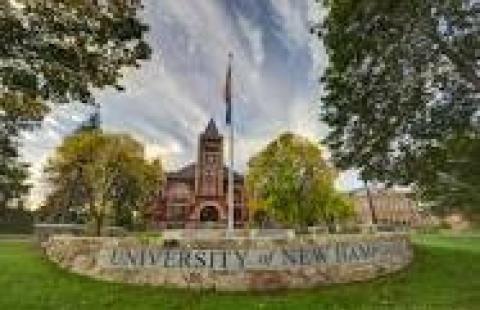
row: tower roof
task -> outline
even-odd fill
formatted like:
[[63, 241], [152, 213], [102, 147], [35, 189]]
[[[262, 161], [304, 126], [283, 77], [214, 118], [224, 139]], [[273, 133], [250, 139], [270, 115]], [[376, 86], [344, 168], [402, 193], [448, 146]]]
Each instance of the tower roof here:
[[219, 133], [217, 127], [213, 118], [211, 118], [205, 130], [204, 135], [210, 137], [218, 137], [219, 135]]

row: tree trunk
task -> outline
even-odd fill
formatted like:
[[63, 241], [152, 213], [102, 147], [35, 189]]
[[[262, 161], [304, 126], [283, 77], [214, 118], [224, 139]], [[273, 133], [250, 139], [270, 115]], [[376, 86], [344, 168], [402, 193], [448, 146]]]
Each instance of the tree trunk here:
[[375, 207], [373, 202], [373, 198], [369, 187], [367, 181], [364, 181], [366, 192], [368, 204], [371, 216], [371, 224], [376, 225], [378, 222], [377, 218], [376, 213]]
[[101, 232], [103, 221], [103, 216], [100, 215], [95, 218], [95, 234], [97, 237], [101, 236]]

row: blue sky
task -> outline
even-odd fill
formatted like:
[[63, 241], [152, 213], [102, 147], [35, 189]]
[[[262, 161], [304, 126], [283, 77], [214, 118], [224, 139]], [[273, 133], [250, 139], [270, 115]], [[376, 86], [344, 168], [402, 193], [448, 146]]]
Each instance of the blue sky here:
[[[225, 130], [224, 117], [225, 109], [222, 98], [228, 51], [235, 54], [233, 71], [234, 113], [236, 136], [236, 168], [243, 171], [248, 158], [281, 132], [289, 130], [318, 141], [325, 135], [327, 128], [318, 121], [319, 108], [319, 87], [317, 80], [327, 61], [322, 46], [310, 36], [308, 29], [315, 11], [309, 0], [216, 0], [202, 1], [180, 0], [145, 0], [144, 16], [151, 27], [148, 39], [154, 50], [153, 58], [144, 64], [140, 70], [126, 70], [123, 83], [127, 89], [125, 93], [117, 93], [112, 90], [97, 92], [98, 101], [102, 104], [101, 112], [104, 129], [116, 132], [128, 132], [144, 143], [149, 157], [161, 156], [167, 169], [174, 169], [194, 160], [198, 133], [204, 128], [211, 117], [215, 119], [221, 131]], [[41, 173], [45, 160], [62, 139], [87, 117], [90, 108], [77, 104], [71, 104], [54, 110], [45, 120], [40, 130], [24, 134], [24, 159], [32, 164], [32, 180], [36, 185], [31, 199], [37, 204], [45, 191]], [[360, 186], [354, 173], [346, 173], [337, 181], [340, 188], [347, 189]]]

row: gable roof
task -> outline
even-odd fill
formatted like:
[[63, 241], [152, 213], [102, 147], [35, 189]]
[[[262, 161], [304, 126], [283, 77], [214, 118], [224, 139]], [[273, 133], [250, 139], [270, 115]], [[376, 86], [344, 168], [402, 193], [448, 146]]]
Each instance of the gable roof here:
[[194, 180], [195, 178], [195, 169], [196, 165], [192, 163], [192, 164], [187, 165], [176, 171], [168, 172], [166, 174], [167, 178], [183, 179], [187, 180], [190, 179]]

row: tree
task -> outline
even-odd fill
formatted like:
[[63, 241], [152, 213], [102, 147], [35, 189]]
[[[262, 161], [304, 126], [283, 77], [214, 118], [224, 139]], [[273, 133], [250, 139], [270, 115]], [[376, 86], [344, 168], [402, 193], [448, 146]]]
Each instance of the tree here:
[[447, 143], [455, 137], [466, 137], [477, 131], [480, 102], [480, 64], [477, 52], [480, 48], [480, 10], [478, 1], [460, 0], [433, 0], [429, 1], [407, 0], [332, 0], [323, 2], [329, 12], [323, 23], [316, 28], [324, 42], [329, 58], [329, 64], [322, 80], [325, 88], [321, 119], [332, 128], [325, 141], [332, 153], [334, 161], [340, 168], [355, 168], [360, 171], [363, 179], [392, 183], [404, 184], [433, 182], [447, 159]]
[[438, 177], [432, 182], [419, 183], [419, 189], [423, 199], [432, 202], [433, 207], [433, 211], [443, 214], [453, 211], [461, 211], [467, 215], [478, 214], [480, 203], [480, 136], [474, 136], [470, 137], [461, 137], [452, 139], [447, 142], [447, 158], [446, 162], [436, 175]]
[[18, 149], [18, 135], [19, 129], [31, 128], [33, 120], [39, 120], [45, 111], [44, 107], [36, 101], [19, 100], [19, 97], [12, 94], [4, 94], [0, 99], [0, 210], [5, 208], [17, 200], [21, 199], [28, 191], [30, 186], [24, 182], [28, 176], [27, 170], [28, 166], [24, 163], [18, 161], [19, 156]]
[[33, 233], [33, 216], [32, 212], [24, 209], [21, 206], [17, 208], [7, 208], [3, 210], [0, 209], [0, 234], [29, 234]]
[[107, 134], [97, 130], [90, 130], [68, 137], [56, 151], [54, 156], [49, 160], [46, 170], [51, 188], [51, 192], [47, 198], [46, 207], [55, 212], [63, 212], [67, 210], [74, 210], [78, 213], [86, 213], [95, 224], [95, 231], [98, 236], [106, 218], [111, 216], [115, 224], [129, 228], [133, 226], [132, 212], [137, 212], [142, 215], [146, 213], [146, 209], [157, 194], [163, 180], [161, 163], [158, 159], [150, 163], [144, 159], [144, 153], [142, 145], [127, 135]]
[[103, 1], [89, 0], [3, 0], [0, 5], [0, 86], [0, 159], [7, 164], [0, 167], [0, 197], [17, 198], [28, 189], [24, 183], [27, 176], [25, 165], [18, 162], [17, 143], [19, 130], [29, 128], [38, 123], [49, 110], [52, 103], [64, 103], [79, 101], [89, 104], [94, 104], [93, 89], [100, 89], [110, 86], [122, 89], [118, 82], [122, 75], [122, 68], [140, 66], [139, 61], [149, 57], [150, 49], [143, 38], [148, 28], [137, 16], [142, 3], [138, 0], [107, 0]]
[[16, 147], [9, 137], [0, 130], [0, 150], [1, 148], [0, 157], [0, 213], [4, 210], [13, 202], [15, 198], [20, 198], [28, 191], [29, 187], [25, 182], [27, 175], [27, 165], [16, 162], [19, 155]]
[[335, 171], [323, 160], [321, 151], [317, 146], [306, 139], [290, 133], [284, 133], [271, 143], [262, 151], [249, 160], [246, 184], [252, 206], [258, 210], [263, 210], [279, 221], [288, 224], [293, 224], [301, 228], [323, 221], [329, 223], [338, 218], [346, 217], [352, 213], [352, 205], [334, 190], [334, 183]]

